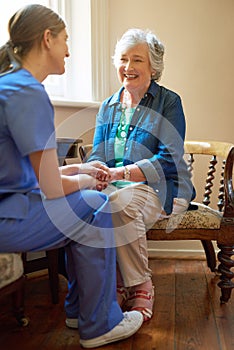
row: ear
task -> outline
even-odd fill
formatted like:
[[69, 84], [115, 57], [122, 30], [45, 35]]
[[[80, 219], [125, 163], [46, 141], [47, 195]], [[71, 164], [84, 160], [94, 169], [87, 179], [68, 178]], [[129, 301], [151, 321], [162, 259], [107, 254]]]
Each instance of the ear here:
[[51, 45], [51, 33], [49, 29], [46, 29], [44, 32], [43, 38], [43, 42], [46, 48], [49, 49], [50, 49]]

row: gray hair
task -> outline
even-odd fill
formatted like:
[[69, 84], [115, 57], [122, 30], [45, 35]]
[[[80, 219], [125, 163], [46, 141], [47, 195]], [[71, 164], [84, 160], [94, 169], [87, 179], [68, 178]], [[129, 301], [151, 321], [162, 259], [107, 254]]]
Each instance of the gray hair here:
[[121, 38], [117, 43], [115, 47], [115, 52], [113, 57], [113, 62], [116, 68], [118, 65], [119, 59], [122, 53], [128, 49], [138, 44], [143, 43], [147, 43], [149, 50], [149, 58], [151, 66], [155, 73], [152, 77], [153, 80], [158, 81], [160, 80], [164, 66], [163, 55], [164, 57], [164, 47], [162, 43], [158, 39], [154, 33], [149, 30], [144, 30], [138, 29], [133, 28], [126, 31]]

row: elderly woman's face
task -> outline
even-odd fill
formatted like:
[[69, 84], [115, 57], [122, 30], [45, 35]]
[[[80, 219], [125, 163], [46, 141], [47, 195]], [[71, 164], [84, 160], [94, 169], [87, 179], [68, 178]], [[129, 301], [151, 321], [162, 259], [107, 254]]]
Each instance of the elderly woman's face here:
[[117, 67], [117, 71], [118, 77], [120, 81], [128, 91], [135, 90], [145, 90], [149, 87], [151, 80], [152, 70], [149, 59], [149, 51], [148, 46], [145, 42], [134, 46], [122, 53]]

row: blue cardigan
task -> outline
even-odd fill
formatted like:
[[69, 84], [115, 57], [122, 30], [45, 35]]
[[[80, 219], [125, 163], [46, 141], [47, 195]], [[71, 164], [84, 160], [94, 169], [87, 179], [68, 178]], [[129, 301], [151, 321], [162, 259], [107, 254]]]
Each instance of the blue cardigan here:
[[[181, 100], [177, 94], [163, 87], [152, 81], [147, 92], [138, 105], [133, 115], [126, 142], [123, 163], [125, 165], [136, 163], [146, 177], [146, 183], [156, 191], [160, 199], [167, 214], [171, 213], [173, 204], [173, 198], [185, 198], [188, 202], [195, 197], [195, 190], [191, 181], [191, 176], [187, 169], [187, 166], [183, 158], [184, 154], [185, 120]], [[121, 115], [121, 108], [120, 97], [123, 87], [121, 89], [103, 102], [97, 115], [95, 132], [94, 137], [92, 154], [87, 161], [98, 160], [108, 165], [108, 167], [115, 167], [114, 143], [117, 130]]]

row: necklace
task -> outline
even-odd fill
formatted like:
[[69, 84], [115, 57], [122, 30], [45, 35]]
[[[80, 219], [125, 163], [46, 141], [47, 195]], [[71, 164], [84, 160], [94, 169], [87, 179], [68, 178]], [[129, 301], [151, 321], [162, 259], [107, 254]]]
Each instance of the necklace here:
[[118, 126], [117, 132], [116, 136], [121, 140], [126, 141], [126, 139], [130, 122], [135, 109], [136, 108], [131, 108], [123, 107], [119, 125]]

